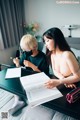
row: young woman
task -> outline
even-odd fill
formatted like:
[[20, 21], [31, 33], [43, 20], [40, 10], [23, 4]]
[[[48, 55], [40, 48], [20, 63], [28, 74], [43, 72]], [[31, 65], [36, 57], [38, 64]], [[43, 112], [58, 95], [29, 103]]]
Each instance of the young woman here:
[[54, 79], [50, 79], [46, 84], [45, 82], [45, 86], [48, 88], [52, 88], [57, 86], [61, 84], [70, 85], [70, 87], [74, 87], [76, 86], [72, 83], [75, 83], [79, 81], [80, 81], [80, 67], [76, 58], [72, 51], [71, 51], [69, 46], [66, 41], [61, 31], [59, 30], [61, 29], [56, 28], [52, 28], [50, 29], [43, 34], [43, 38], [45, 43], [48, 50], [48, 53], [50, 57], [52, 68], [55, 76], [59, 78], [59, 80]]
[[[21, 66], [25, 66], [26, 68], [27, 69], [39, 72], [46, 72], [44, 73], [49, 74], [49, 67], [46, 56], [44, 53], [38, 50], [38, 44], [36, 38], [29, 34], [24, 35], [21, 39], [20, 44], [21, 50], [22, 48], [22, 53], [20, 57], [20, 59], [16, 58], [13, 59], [13, 61], [16, 66], [17, 67]], [[15, 100], [14, 104], [9, 111], [10, 115], [11, 113], [12, 115], [20, 109], [24, 107], [25, 105], [26, 107], [26, 100], [25, 102], [24, 98], [18, 97], [20, 96], [15, 95]]]

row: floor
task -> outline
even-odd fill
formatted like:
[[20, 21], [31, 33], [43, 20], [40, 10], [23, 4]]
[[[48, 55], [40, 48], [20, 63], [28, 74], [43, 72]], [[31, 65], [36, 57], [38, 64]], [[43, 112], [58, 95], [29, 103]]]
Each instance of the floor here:
[[14, 115], [16, 116], [12, 116], [8, 114], [8, 109], [13, 105], [14, 101], [14, 95], [11, 93], [4, 90], [0, 89], [0, 120], [3, 120], [2, 116], [3, 117], [4, 117], [3, 114], [7, 113], [8, 117], [7, 115], [8, 119], [5, 120], [20, 120], [26, 110], [27, 107], [23, 108], [21, 112], [21, 110]]

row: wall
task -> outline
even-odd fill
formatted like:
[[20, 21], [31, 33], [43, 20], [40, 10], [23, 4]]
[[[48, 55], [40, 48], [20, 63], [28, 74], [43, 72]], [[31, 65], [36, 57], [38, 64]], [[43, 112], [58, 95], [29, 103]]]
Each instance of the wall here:
[[[54, 27], [55, 27], [55, 26], [60, 28], [63, 32], [66, 38], [69, 34], [69, 30], [68, 30], [65, 28], [62, 27], [65, 25], [69, 25], [76, 24], [80, 25], [80, 12], [79, 14], [80, 8], [80, 3], [78, 4], [58, 4], [55, 2], [60, 0], [24, 0], [25, 14], [25, 18], [27, 23], [31, 23], [33, 20], [33, 22], [36, 21], [40, 23], [41, 27], [40, 34], [44, 33], [43, 32], [49, 28]], [[80, 37], [80, 29], [76, 30], [73, 30], [72, 32], [72, 36], [75, 37]], [[78, 0], [76, 1], [80, 1], [80, 0]], [[75, 1], [77, 0], [73, 0]]]

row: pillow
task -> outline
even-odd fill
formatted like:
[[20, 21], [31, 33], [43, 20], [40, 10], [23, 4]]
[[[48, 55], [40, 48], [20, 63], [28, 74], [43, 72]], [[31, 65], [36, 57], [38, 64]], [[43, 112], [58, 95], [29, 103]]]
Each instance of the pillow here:
[[71, 49], [75, 55], [80, 65], [80, 50], [79, 50], [75, 48], [71, 48]]
[[79, 50], [75, 48], [71, 48], [71, 49], [78, 59], [79, 56], [80, 58], [80, 50]]
[[77, 57], [79, 63], [80, 65], [80, 56]]

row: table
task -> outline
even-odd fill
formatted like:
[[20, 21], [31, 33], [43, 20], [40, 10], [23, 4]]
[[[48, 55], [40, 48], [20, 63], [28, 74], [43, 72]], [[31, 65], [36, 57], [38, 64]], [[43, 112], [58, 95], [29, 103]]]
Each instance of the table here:
[[63, 95], [63, 97], [53, 100], [47, 103], [43, 104], [44, 106], [48, 107], [57, 111], [65, 114], [75, 118], [79, 120], [80, 120], [80, 99], [76, 102], [72, 104], [68, 103], [66, 99], [66, 94], [72, 90], [71, 88], [64, 88], [66, 87], [62, 85], [57, 88], [61, 91], [61, 92]]
[[[79, 120], [80, 120], [80, 100], [72, 104], [71, 104], [66, 101], [66, 97], [65, 97], [68, 92], [70, 92], [71, 89], [69, 87], [69, 89], [67, 88], [63, 85], [59, 86], [58, 88], [61, 92], [63, 95], [63, 97], [59, 98], [43, 104], [43, 106], [45, 106], [58, 111], [65, 114], [75, 118]], [[19, 79], [20, 78], [12, 78], [8, 80], [5, 80], [5, 76], [7, 69], [3, 69], [5, 70], [0, 71], [0, 88], [4, 89], [17, 95], [21, 95], [19, 96], [24, 97], [26, 98], [26, 94], [24, 89], [23, 88]], [[32, 71], [30, 72], [29, 70], [25, 71], [26, 70], [22, 69], [21, 76], [23, 76], [36, 73], [37, 72], [32, 72]]]
[[5, 75], [6, 75], [7, 68], [1, 71], [0, 72], [0, 88], [1, 88], [10, 92], [14, 94], [16, 94], [22, 97], [26, 98], [26, 93], [23, 87], [22, 86], [21, 82], [20, 82], [19, 78], [13, 78], [5, 79]]

